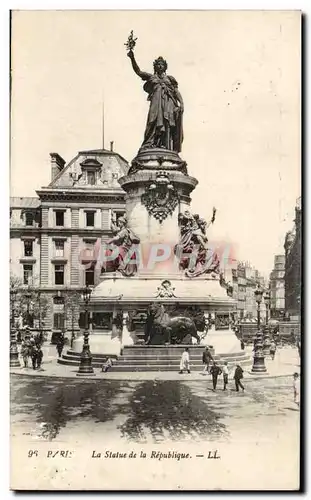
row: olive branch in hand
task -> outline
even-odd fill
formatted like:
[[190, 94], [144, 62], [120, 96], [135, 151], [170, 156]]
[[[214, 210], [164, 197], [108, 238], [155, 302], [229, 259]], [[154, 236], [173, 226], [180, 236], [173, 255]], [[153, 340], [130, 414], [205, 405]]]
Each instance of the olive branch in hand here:
[[132, 51], [134, 48], [136, 44], [137, 38], [138, 37], [134, 38], [133, 29], [130, 33], [130, 34], [127, 41], [124, 45], [125, 45], [128, 51]]

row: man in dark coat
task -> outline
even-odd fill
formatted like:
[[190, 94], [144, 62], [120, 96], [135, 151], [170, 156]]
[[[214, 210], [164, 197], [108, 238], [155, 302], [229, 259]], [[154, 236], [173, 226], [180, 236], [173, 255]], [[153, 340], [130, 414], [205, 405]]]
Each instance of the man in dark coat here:
[[239, 391], [240, 386], [244, 393], [244, 389], [245, 389], [242, 383], [241, 384], [241, 380], [243, 377], [243, 370], [241, 366], [239, 365], [237, 365], [235, 371], [234, 377], [236, 389], [236, 391]]
[[65, 339], [64, 341], [64, 336], [62, 335], [60, 335], [59, 339], [57, 341], [56, 347], [58, 352], [58, 356], [60, 357], [62, 356], [62, 352], [64, 347]]
[[212, 366], [210, 370], [210, 372], [212, 376], [213, 387], [213, 391], [217, 390], [216, 389], [218, 376], [222, 373], [220, 366], [219, 367], [215, 361], [214, 361]]
[[31, 347], [31, 351], [32, 366], [35, 371], [37, 367], [38, 351], [37, 347], [33, 344]]
[[37, 349], [37, 368], [40, 369], [41, 367], [43, 356], [43, 352], [41, 347], [40, 345]]
[[214, 360], [212, 355], [210, 351], [208, 346], [207, 345], [204, 351], [203, 350], [202, 360], [204, 367], [203, 373], [204, 372], [208, 372], [209, 368], [209, 366], [210, 362]]

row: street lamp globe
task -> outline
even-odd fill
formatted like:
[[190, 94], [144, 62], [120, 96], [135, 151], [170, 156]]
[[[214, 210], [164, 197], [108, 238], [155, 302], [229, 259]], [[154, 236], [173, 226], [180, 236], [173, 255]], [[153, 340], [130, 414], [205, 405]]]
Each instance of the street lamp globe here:
[[264, 295], [264, 302], [267, 307], [269, 306], [270, 302], [270, 292], [268, 291], [266, 291]]
[[91, 288], [87, 285], [82, 291], [81, 296], [82, 300], [86, 303], [88, 303], [90, 299], [92, 291]]

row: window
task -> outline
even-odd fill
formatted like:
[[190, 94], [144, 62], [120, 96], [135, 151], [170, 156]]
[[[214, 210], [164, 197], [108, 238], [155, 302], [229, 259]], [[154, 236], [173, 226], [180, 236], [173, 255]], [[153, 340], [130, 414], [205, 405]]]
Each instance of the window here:
[[33, 256], [33, 241], [31, 240], [25, 240], [24, 243], [24, 254], [26, 257], [30, 257]]
[[83, 261], [91, 261], [94, 259], [95, 241], [91, 241], [85, 240], [85, 247], [83, 253]]
[[96, 181], [96, 179], [95, 172], [93, 171], [87, 171], [87, 184], [91, 185], [95, 185]]
[[54, 313], [53, 318], [53, 325], [54, 329], [60, 329], [60, 330], [64, 328], [64, 323], [65, 325], [64, 318], [64, 313]]
[[[59, 307], [57, 308], [62, 307], [63, 309], [64, 305], [64, 297], [60, 296], [55, 296], [53, 300], [54, 306]], [[55, 308], [54, 309], [55, 311]]]
[[94, 227], [95, 212], [93, 211], [88, 211], [85, 213], [86, 217], [86, 226], [89, 227]]
[[55, 212], [55, 216], [56, 226], [64, 226], [64, 211], [58, 210], [56, 211]]
[[94, 269], [90, 268], [92, 269], [86, 269], [85, 272], [85, 284], [88, 286], [93, 286], [94, 284]]
[[34, 218], [34, 216], [32, 212], [26, 212], [25, 215], [25, 220], [26, 226], [33, 226]]
[[55, 284], [58, 285], [63, 285], [64, 283], [64, 265], [55, 265]]
[[31, 265], [26, 265], [26, 263], [23, 267], [24, 283], [26, 285], [30, 284], [32, 283], [33, 271], [33, 266]]
[[93, 320], [92, 325], [93, 323], [93, 329], [95, 329], [106, 330], [111, 331], [112, 325], [112, 313], [105, 313], [99, 312], [101, 313], [95, 313], [94, 311], [93, 316]]
[[64, 255], [64, 241], [62, 240], [55, 240], [55, 257], [63, 257]]

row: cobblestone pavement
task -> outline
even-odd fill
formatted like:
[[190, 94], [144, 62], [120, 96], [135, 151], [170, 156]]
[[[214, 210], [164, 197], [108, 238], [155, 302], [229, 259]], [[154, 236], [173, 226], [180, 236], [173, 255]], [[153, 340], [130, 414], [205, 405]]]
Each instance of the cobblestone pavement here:
[[[213, 393], [209, 381], [203, 377], [199, 380], [87, 380], [76, 378], [27, 377], [13, 374], [11, 378], [11, 442], [15, 473], [18, 478], [20, 469], [25, 472], [24, 487], [40, 489], [49, 486], [62, 489], [74, 484], [77, 489], [89, 486], [96, 488], [131, 488], [148, 489], [195, 488], [198, 483], [208, 489], [244, 489], [277, 488], [294, 489], [298, 487], [299, 453], [299, 428], [300, 412], [293, 400], [292, 377], [286, 377], [244, 380], [245, 392], [235, 392], [232, 381], [225, 393], [221, 386]], [[139, 456], [142, 450], [150, 457], [152, 452], [189, 452], [193, 463], [159, 460], [144, 461], [144, 475], [139, 461], [116, 462], [91, 459], [93, 453], [118, 452], [135, 450]], [[47, 450], [69, 450], [78, 459], [68, 462], [46, 460]], [[216, 451], [222, 460], [205, 463], [209, 450]], [[38, 450], [38, 459], [27, 458], [29, 450]]]
[[287, 426], [296, 425], [299, 411], [293, 400], [292, 377], [248, 381], [244, 381], [246, 389], [244, 393], [235, 391], [232, 384], [225, 393], [220, 386], [215, 393], [211, 391], [210, 385], [206, 380], [194, 381], [113, 381], [69, 379], [64, 383], [61, 379], [31, 378], [12, 375], [11, 392], [11, 418], [14, 432], [49, 440], [66, 439], [70, 432], [89, 426], [88, 434], [98, 434], [114, 427], [114, 432], [124, 439], [159, 442], [167, 438], [175, 440], [208, 438], [226, 440], [246, 427], [257, 433], [258, 429], [276, 429], [282, 421]]

